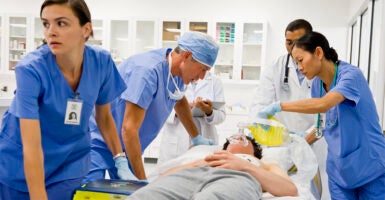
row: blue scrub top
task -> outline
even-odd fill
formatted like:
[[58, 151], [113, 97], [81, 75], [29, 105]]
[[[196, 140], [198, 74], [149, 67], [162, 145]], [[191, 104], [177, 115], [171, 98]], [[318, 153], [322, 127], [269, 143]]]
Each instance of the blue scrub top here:
[[[172, 49], [159, 49], [131, 56], [118, 66], [119, 73], [127, 85], [127, 89], [121, 94], [120, 98], [115, 99], [111, 104], [112, 112], [122, 141], [121, 131], [126, 103], [126, 101], [133, 103], [146, 110], [146, 114], [143, 122], [140, 128], [139, 133], [142, 153], [149, 144], [153, 141], [160, 131], [177, 101], [170, 98], [166, 86], [172, 93], [176, 89], [170, 80], [167, 87], [167, 80], [169, 71], [169, 67], [166, 56]], [[94, 169], [101, 168], [110, 168], [115, 166], [110, 152], [105, 144], [101, 135], [95, 124], [95, 120], [91, 118], [90, 123], [92, 142], [92, 162]], [[175, 79], [181, 91], [185, 85], [180, 77], [176, 76]]]
[[[88, 133], [88, 122], [95, 104], [106, 104], [118, 96], [126, 88], [108, 52], [99, 48], [85, 46], [81, 79], [75, 93], [71, 88], [61, 72], [52, 53], [46, 44], [35, 51], [28, 54], [23, 60], [19, 62], [15, 69], [17, 84], [15, 96], [10, 107], [4, 115], [0, 135], [0, 182], [14, 189], [27, 192], [28, 191], [24, 174], [22, 142], [20, 137], [19, 118], [36, 119], [40, 121], [46, 185], [56, 182], [83, 177], [87, 174], [89, 163], [90, 137]], [[83, 102], [80, 125], [70, 125], [64, 124], [67, 101], [75, 98], [76, 93]]]
[[[359, 68], [341, 61], [338, 67], [338, 73], [335, 86], [330, 91], [337, 92], [343, 95], [346, 99], [336, 106], [326, 112], [326, 124], [323, 133], [328, 145], [327, 171], [328, 177], [343, 188], [355, 188], [365, 184], [385, 173], [385, 138], [381, 130], [379, 119], [371, 92], [366, 80]], [[312, 90], [312, 97], [316, 98], [320, 98], [320, 80], [317, 76], [313, 81]], [[323, 87], [322, 96], [327, 93]]]

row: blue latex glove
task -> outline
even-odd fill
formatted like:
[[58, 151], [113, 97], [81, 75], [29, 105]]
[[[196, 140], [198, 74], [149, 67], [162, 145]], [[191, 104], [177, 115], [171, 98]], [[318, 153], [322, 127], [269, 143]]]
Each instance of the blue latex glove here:
[[114, 159], [115, 163], [115, 167], [117, 168], [119, 178], [123, 180], [138, 180], [136, 176], [132, 173], [128, 166], [128, 161], [126, 157], [122, 157], [122, 156]]
[[215, 145], [215, 142], [213, 140], [205, 138], [200, 135], [197, 136], [191, 140], [194, 145]]
[[258, 117], [261, 118], [267, 119], [269, 116], [273, 116], [276, 114], [274, 113], [280, 112], [282, 111], [280, 103], [280, 101], [277, 101], [273, 103], [264, 108], [258, 113]]

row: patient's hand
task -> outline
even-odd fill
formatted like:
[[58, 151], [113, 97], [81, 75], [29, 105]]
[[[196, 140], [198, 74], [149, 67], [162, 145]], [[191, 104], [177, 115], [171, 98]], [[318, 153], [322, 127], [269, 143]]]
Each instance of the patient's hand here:
[[251, 163], [227, 151], [221, 150], [223, 151], [217, 151], [203, 159], [207, 162], [208, 166], [214, 167], [218, 167], [228, 169], [240, 171], [244, 171], [246, 166], [250, 165]]

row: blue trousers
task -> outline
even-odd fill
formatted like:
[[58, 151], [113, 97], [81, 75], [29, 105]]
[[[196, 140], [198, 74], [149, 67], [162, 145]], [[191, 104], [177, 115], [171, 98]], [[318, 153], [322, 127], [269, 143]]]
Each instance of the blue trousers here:
[[[47, 186], [46, 185], [47, 196], [48, 194], [48, 199], [63, 200], [69, 200], [73, 199], [73, 196], [76, 189], [81, 186], [82, 178], [78, 178], [80, 179], [72, 179], [54, 183]], [[28, 200], [30, 199], [29, 194], [28, 192], [24, 192], [17, 190], [16, 190], [5, 185], [0, 183], [0, 200]]]
[[337, 184], [329, 179], [329, 188], [331, 196], [332, 199], [341, 200], [365, 200], [374, 199], [376, 200], [383, 199], [385, 200], [385, 173], [377, 178], [370, 182], [357, 188], [351, 189], [346, 189], [341, 187]]
[[[96, 180], [101, 179], [105, 179], [105, 174], [106, 170], [104, 169], [97, 169], [99, 170], [95, 170], [89, 171], [89, 172], [83, 180], [83, 183], [85, 183]], [[119, 179], [118, 175], [117, 174], [117, 170], [114, 166], [114, 168], [108, 169], [107, 170], [109, 174], [111, 180], [112, 179]]]

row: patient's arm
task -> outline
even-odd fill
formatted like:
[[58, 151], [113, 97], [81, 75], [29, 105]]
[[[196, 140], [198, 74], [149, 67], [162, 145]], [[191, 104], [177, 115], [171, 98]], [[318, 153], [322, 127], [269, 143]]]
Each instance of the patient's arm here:
[[206, 163], [203, 159], [199, 159], [195, 161], [193, 161], [193, 162], [181, 165], [171, 168], [165, 171], [160, 173], [161, 176], [166, 175], [177, 171], [183, 169], [195, 167], [200, 166], [207, 166], [207, 161]]
[[218, 151], [213, 154], [206, 157], [205, 160], [209, 166], [214, 167], [218, 167], [240, 171], [248, 173], [254, 177], [261, 185], [263, 190], [268, 192], [275, 196], [297, 196], [298, 192], [295, 185], [281, 167], [275, 164], [265, 164], [261, 162], [261, 166], [257, 166], [243, 159], [236, 156], [229, 152], [225, 151]]

